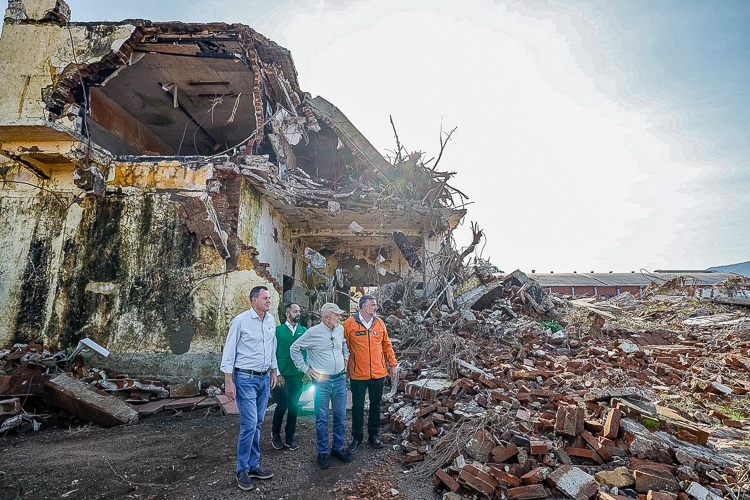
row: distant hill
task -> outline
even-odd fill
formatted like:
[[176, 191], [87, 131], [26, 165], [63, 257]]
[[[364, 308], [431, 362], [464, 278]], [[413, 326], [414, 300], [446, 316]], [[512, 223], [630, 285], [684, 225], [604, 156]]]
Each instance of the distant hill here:
[[710, 267], [708, 270], [720, 272], [733, 273], [742, 275], [746, 277], [750, 277], [750, 261], [740, 263], [722, 266]]

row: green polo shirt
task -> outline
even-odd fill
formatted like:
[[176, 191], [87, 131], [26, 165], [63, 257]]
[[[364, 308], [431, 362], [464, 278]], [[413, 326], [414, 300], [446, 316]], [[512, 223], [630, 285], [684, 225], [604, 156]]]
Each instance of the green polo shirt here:
[[279, 372], [283, 376], [304, 375], [296, 367], [290, 356], [290, 345], [305, 333], [306, 328], [298, 324], [294, 333], [291, 331], [285, 322], [276, 328], [277, 348], [276, 354]]

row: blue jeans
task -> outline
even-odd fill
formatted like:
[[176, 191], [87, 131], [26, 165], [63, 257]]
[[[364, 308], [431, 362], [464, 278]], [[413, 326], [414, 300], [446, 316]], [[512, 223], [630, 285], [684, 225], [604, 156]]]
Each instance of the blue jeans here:
[[237, 447], [237, 472], [253, 470], [258, 467], [260, 456], [260, 442], [261, 428], [268, 402], [270, 391], [270, 375], [256, 375], [235, 371], [233, 376], [233, 380], [236, 387], [236, 398], [240, 415], [240, 429]]
[[317, 445], [319, 454], [326, 454], [330, 453], [329, 440], [329, 401], [333, 411], [333, 450], [340, 450], [344, 449], [346, 404], [347, 400], [346, 378], [344, 374], [335, 378], [313, 382], [314, 388]]

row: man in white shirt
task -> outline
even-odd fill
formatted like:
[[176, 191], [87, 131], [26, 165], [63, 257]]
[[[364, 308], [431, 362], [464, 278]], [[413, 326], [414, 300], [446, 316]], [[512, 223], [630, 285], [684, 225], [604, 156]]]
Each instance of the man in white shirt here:
[[252, 489], [251, 478], [266, 479], [273, 477], [273, 473], [260, 467], [260, 433], [271, 389], [276, 386], [277, 374], [275, 319], [269, 312], [271, 303], [268, 289], [263, 286], [256, 286], [250, 292], [251, 308], [235, 317], [230, 324], [227, 338], [222, 355], [221, 370], [225, 375], [225, 391], [228, 398], [234, 402], [236, 398], [240, 415], [240, 430], [238, 439], [236, 476], [239, 487], [244, 490]]

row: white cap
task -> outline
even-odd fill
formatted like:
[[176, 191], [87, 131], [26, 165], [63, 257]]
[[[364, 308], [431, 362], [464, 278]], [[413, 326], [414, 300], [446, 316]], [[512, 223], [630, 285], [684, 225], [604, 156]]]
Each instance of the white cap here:
[[321, 309], [321, 315], [324, 315], [328, 313], [341, 314], [345, 312], [339, 308], [335, 303], [328, 302], [323, 305]]

